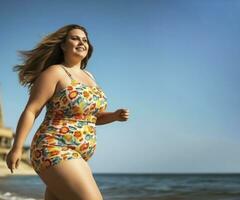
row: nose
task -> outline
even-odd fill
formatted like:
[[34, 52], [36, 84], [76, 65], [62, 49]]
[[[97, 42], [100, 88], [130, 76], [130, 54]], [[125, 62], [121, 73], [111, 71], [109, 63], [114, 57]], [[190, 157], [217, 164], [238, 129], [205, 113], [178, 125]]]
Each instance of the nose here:
[[83, 44], [83, 41], [81, 40], [79, 40], [79, 44]]
[[83, 42], [79, 40], [78, 45], [77, 43], [77, 47], [83, 47], [85, 50], [86, 47], [83, 43]]
[[79, 38], [78, 42], [79, 40], [78, 45], [83, 44], [83, 41], [80, 39]]

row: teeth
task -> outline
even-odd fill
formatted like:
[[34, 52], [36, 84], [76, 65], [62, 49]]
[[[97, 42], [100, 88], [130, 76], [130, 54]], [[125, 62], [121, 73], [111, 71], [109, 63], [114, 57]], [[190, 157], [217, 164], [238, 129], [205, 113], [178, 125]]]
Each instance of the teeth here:
[[84, 50], [84, 48], [82, 47], [78, 47], [75, 49], [80, 50]]

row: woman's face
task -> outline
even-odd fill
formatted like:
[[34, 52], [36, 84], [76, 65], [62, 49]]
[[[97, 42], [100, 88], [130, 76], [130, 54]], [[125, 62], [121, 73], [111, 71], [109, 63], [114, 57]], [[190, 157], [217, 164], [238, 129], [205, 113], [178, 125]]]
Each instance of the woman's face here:
[[80, 29], [72, 29], [68, 34], [65, 42], [62, 46], [62, 47], [64, 54], [65, 54], [72, 57], [78, 57], [82, 59], [84, 59], [86, 56], [88, 52], [89, 46], [88, 44], [87, 37], [84, 32]]

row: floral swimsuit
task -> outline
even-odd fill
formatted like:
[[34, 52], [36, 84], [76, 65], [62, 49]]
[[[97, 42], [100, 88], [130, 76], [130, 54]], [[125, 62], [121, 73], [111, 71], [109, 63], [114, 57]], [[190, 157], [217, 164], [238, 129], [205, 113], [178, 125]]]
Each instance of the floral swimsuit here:
[[71, 74], [62, 66], [62, 67], [71, 79], [71, 84], [57, 92], [53, 96], [46, 104], [46, 108], [47, 110], [43, 121], [34, 136], [30, 148], [30, 159], [34, 170], [38, 173], [42, 170], [59, 163], [63, 160], [76, 159], [83, 158], [86, 162], [92, 156], [96, 148], [96, 128], [95, 124], [97, 119], [96, 114], [105, 111], [107, 106], [107, 98], [102, 89], [98, 86], [89, 86], [83, 83], [81, 83], [72, 78]]

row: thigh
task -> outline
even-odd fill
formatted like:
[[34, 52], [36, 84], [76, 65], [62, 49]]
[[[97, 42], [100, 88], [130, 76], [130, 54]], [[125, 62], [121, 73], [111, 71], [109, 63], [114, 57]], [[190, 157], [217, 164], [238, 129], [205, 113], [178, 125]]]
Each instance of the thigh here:
[[84, 159], [80, 158], [78, 159], [73, 159], [61, 161], [60, 163], [40, 172], [39, 175], [50, 191], [60, 200], [101, 200], [103, 199], [96, 182], [95, 181], [90, 168], [87, 162]]

